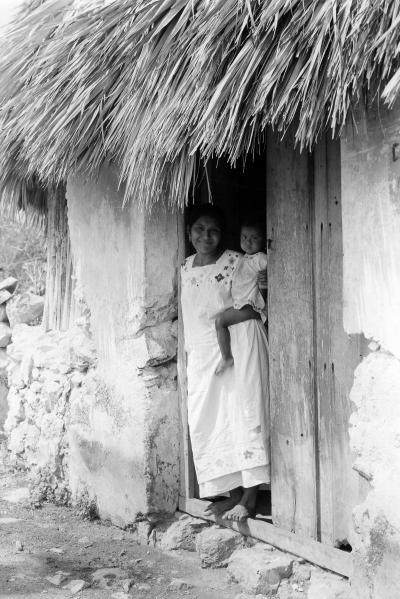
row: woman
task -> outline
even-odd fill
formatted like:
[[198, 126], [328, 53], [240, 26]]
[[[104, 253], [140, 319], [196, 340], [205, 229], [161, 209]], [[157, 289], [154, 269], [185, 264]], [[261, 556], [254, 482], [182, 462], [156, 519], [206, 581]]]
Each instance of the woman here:
[[189, 239], [196, 253], [185, 260], [182, 269], [182, 291], [181, 296], [185, 343], [187, 355], [188, 401], [188, 419], [195, 466], [201, 498], [230, 493], [230, 497], [208, 506], [207, 512], [234, 520], [243, 520], [255, 513], [257, 488], [260, 484], [269, 482], [270, 478], [267, 418], [268, 363], [266, 334], [258, 314], [252, 319], [230, 327], [232, 353], [235, 365], [217, 376], [215, 372], [220, 356], [214, 321], [219, 313], [232, 306], [231, 285], [233, 275], [240, 259], [240, 254], [223, 248], [224, 219], [222, 213], [214, 205], [206, 204], [195, 208], [190, 215], [188, 226]]

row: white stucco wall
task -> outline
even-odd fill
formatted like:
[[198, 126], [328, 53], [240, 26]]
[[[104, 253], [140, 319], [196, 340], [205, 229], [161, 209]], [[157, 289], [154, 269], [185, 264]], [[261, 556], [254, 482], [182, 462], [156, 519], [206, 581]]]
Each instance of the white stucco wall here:
[[355, 569], [352, 583], [353, 597], [357, 599], [394, 599], [399, 596], [400, 576], [398, 565], [400, 558], [400, 519], [397, 506], [400, 502], [400, 234], [400, 147], [393, 145], [400, 143], [400, 105], [390, 112], [381, 107], [366, 114], [360, 111], [357, 116], [357, 128], [349, 125], [341, 145], [344, 273], [344, 327], [347, 333], [361, 333], [371, 340], [371, 352], [357, 367], [350, 397], [356, 408], [351, 418], [350, 439], [356, 458], [354, 466], [370, 483], [370, 491], [364, 503], [358, 506], [354, 512], [354, 536], [352, 540]]
[[393, 161], [393, 144], [400, 143], [400, 105], [390, 112], [382, 108], [359, 116], [357, 131], [350, 125], [342, 144], [343, 249], [344, 253], [344, 326], [347, 333], [363, 333], [368, 338], [374, 339], [400, 359], [400, 237], [399, 233], [400, 219], [400, 145], [396, 149], [398, 160]]
[[118, 172], [108, 167], [103, 169], [98, 181], [70, 180], [67, 187], [68, 215], [72, 248], [76, 263], [77, 277], [90, 310], [94, 341], [98, 352], [98, 367], [95, 377], [86, 383], [87, 390], [71, 403], [75, 406], [70, 427], [70, 481], [73, 492], [86, 486], [90, 495], [95, 496], [102, 516], [124, 524], [131, 522], [139, 515], [155, 511], [173, 511], [177, 504], [179, 459], [178, 408], [176, 381], [176, 333], [177, 231], [177, 215], [157, 205], [150, 214], [145, 213], [134, 201], [122, 209], [123, 195], [118, 189]]

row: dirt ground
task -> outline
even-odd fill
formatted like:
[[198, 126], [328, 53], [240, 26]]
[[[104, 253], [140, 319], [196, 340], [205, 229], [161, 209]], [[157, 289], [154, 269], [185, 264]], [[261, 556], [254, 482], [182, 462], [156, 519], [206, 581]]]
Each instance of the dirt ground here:
[[[28, 490], [26, 482], [22, 476], [0, 471], [0, 599], [21, 599], [81, 597], [85, 599], [164, 598], [180, 597], [190, 599], [230, 599], [240, 592], [236, 585], [228, 583], [226, 572], [222, 570], [201, 570], [197, 554], [183, 551], [164, 553], [157, 549], [139, 544], [132, 534], [98, 521], [84, 521], [70, 508], [46, 505], [40, 509], [32, 509], [28, 501]], [[85, 581], [91, 586], [74, 594], [65, 586], [76, 579]], [[117, 568], [121, 569], [98, 574], [100, 580], [94, 583], [92, 575], [101, 568]], [[63, 579], [58, 586], [48, 581], [61, 572], [57, 579]], [[127, 585], [132, 585], [127, 593]]]

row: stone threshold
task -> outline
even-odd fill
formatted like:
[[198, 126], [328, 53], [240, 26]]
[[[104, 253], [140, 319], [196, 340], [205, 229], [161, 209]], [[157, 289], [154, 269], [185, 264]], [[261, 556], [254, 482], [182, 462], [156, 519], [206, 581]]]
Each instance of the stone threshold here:
[[179, 498], [179, 510], [192, 516], [215, 523], [240, 533], [246, 537], [251, 537], [264, 542], [281, 550], [298, 556], [318, 566], [347, 578], [352, 575], [353, 567], [352, 555], [341, 550], [301, 536], [279, 528], [263, 520], [250, 518], [243, 523], [230, 522], [214, 516], [205, 515], [204, 511], [209, 502], [197, 499]]
[[226, 573], [226, 583], [235, 594], [235, 599], [265, 599], [269, 598], [282, 599], [348, 599], [351, 595], [351, 585], [347, 579], [320, 567], [288, 551], [282, 551], [274, 545], [250, 536], [244, 536], [251, 529], [243, 530], [243, 526], [235, 530], [236, 526], [228, 527], [211, 518], [205, 518], [203, 513], [205, 502], [197, 501], [197, 509], [204, 517], [196, 517], [179, 511], [167, 519], [142, 520], [134, 525], [132, 532], [138, 542], [153, 546], [163, 551], [185, 551], [194, 552], [199, 560], [201, 568], [224, 569]]

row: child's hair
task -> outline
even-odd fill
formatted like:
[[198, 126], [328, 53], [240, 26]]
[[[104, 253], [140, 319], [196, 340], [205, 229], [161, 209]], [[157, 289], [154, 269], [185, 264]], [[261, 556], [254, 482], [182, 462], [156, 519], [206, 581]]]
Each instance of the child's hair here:
[[266, 235], [266, 230], [265, 217], [260, 214], [251, 214], [242, 219], [241, 224], [241, 228], [246, 227], [250, 227], [256, 229], [264, 238]]

